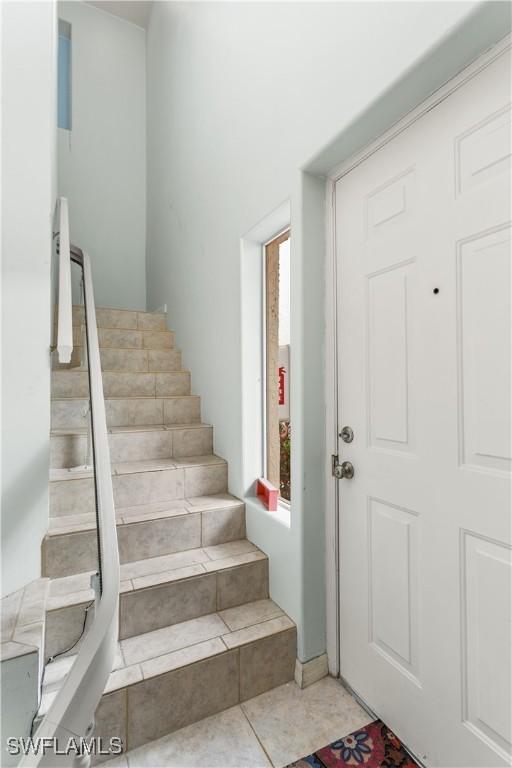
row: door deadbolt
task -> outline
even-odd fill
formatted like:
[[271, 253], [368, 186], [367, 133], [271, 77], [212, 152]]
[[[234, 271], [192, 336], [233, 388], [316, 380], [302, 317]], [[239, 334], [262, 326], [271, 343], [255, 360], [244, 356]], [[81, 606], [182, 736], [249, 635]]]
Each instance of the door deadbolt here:
[[354, 433], [351, 427], [347, 426], [344, 426], [339, 434], [342, 440], [346, 443], [350, 443], [352, 442], [354, 437]]

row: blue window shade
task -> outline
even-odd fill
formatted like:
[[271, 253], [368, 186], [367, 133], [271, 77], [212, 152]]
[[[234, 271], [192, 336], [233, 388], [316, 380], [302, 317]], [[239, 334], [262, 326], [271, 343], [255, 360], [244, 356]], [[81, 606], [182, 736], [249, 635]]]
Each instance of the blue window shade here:
[[58, 40], [58, 127], [64, 129], [71, 130], [71, 41], [70, 37], [59, 35]]

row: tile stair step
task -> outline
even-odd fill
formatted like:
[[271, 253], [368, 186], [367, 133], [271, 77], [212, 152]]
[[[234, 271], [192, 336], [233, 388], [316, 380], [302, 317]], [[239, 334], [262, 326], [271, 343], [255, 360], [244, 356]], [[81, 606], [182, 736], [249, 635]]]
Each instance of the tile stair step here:
[[[296, 629], [294, 624], [275, 603], [267, 598], [244, 603], [238, 607], [214, 612], [129, 638], [121, 641], [114, 667], [96, 712], [97, 733], [122, 736], [126, 750], [160, 737], [293, 679], [296, 653]], [[43, 685], [40, 717], [46, 712], [71, 669], [76, 656], [66, 656], [47, 665]]]
[[[245, 539], [214, 546], [193, 549], [168, 555], [124, 563], [121, 567], [119, 610], [119, 638], [123, 639], [252, 601], [268, 598], [268, 557], [252, 543]], [[45, 652], [47, 658], [63, 651], [79, 639], [83, 629], [86, 608], [95, 597], [90, 585], [91, 571], [83, 573], [51, 580], [46, 607]]]
[[[245, 510], [243, 502], [226, 493], [217, 495], [194, 497], [171, 502], [163, 502], [116, 508], [117, 528], [120, 560], [122, 564], [144, 558], [152, 558], [197, 548], [223, 544], [245, 538]], [[72, 575], [92, 570], [97, 567], [96, 514], [90, 513], [51, 518], [49, 532], [43, 542], [42, 553], [43, 571], [45, 575], [54, 578]]]
[[[165, 331], [167, 328], [167, 318], [166, 313], [156, 312], [148, 312], [136, 310], [117, 309], [109, 308], [96, 308], [96, 314], [97, 326], [103, 328], [135, 330]], [[84, 321], [84, 307], [81, 305], [73, 305], [72, 311], [73, 325], [81, 325]], [[58, 309], [56, 305], [54, 318], [57, 323]]]
[[[145, 426], [199, 423], [201, 418], [200, 403], [200, 397], [195, 395], [184, 395], [167, 397], [149, 397], [143, 398], [131, 397], [109, 398], [105, 399], [105, 408], [108, 427], [131, 426]], [[85, 398], [53, 398], [51, 402], [51, 429], [71, 429], [79, 427], [87, 427], [89, 400]]]
[[[293, 679], [296, 654], [296, 626], [269, 598], [268, 557], [245, 538], [245, 509], [243, 503], [227, 493], [227, 463], [213, 454], [212, 427], [200, 422], [200, 399], [190, 394], [190, 373], [181, 369], [181, 351], [174, 348], [174, 333], [167, 330], [165, 314], [122, 310], [96, 309], [109, 437], [121, 567], [118, 656], [96, 714], [96, 735], [121, 735], [126, 748], [133, 748]], [[82, 462], [86, 440], [86, 421], [82, 413], [88, 397], [87, 361], [83, 354], [83, 307], [73, 307], [75, 349], [71, 365], [60, 366], [55, 352], [52, 357], [52, 470], [50, 476], [50, 530], [43, 543], [43, 572], [51, 578], [45, 618], [45, 655], [64, 653], [81, 635], [88, 606], [95, 597], [89, 582], [97, 567], [97, 553], [94, 486], [92, 472], [69, 473], [64, 466]], [[40, 716], [52, 701], [75, 659], [67, 653], [46, 668]]]
[[[101, 366], [103, 371], [133, 372], [154, 372], [177, 371], [182, 370], [181, 359], [181, 351], [175, 348], [169, 349], [136, 349], [102, 348], [100, 352]], [[56, 351], [52, 352], [52, 370], [61, 370], [86, 369], [86, 363], [82, 364], [82, 347], [74, 347], [70, 364], [63, 364], [59, 363]]]
[[[176, 458], [198, 455], [207, 455], [213, 453], [213, 429], [211, 425], [204, 424], [200, 423], [146, 426], [136, 427], [111, 427], [108, 434], [111, 461], [115, 463], [147, 459]], [[84, 463], [87, 450], [87, 429], [83, 427], [70, 430], [52, 430], [50, 441], [50, 464], [52, 468], [66, 468], [79, 466]]]
[[[170, 349], [174, 347], [175, 335], [173, 331], [167, 330], [135, 330], [99, 327], [98, 330], [98, 340], [100, 349], [116, 348], [121, 349]], [[77, 325], [73, 327], [73, 347], [80, 348], [84, 345], [85, 333], [85, 325]], [[54, 338], [56, 338], [56, 326], [54, 332]]]
[[[112, 465], [112, 481], [115, 507], [124, 507], [153, 502], [164, 502], [193, 497], [227, 492], [228, 465], [226, 461], [214, 454], [210, 455], [165, 459], [125, 462]], [[50, 517], [65, 515], [95, 512], [95, 502], [93, 472], [72, 472], [67, 469], [51, 469], [50, 474]]]
[[[173, 371], [160, 373], [146, 372], [126, 372], [104, 371], [102, 377], [104, 394], [105, 398], [126, 397], [153, 397], [182, 396], [191, 394], [190, 371]], [[89, 392], [88, 372], [84, 370], [69, 368], [65, 370], [53, 370], [51, 390], [53, 398], [66, 398], [70, 397], [89, 398]]]

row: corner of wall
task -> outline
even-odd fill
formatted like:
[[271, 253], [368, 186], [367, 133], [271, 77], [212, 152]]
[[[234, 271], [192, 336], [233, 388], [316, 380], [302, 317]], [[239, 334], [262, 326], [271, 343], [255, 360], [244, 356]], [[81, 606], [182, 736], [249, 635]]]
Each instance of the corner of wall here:
[[2, 595], [9, 594], [40, 576], [41, 541], [47, 529], [48, 507], [50, 402], [50, 356], [51, 292], [50, 281], [55, 165], [52, 150], [55, 127], [55, 3], [10, 3], [2, 3], [3, 168], [2, 231], [2, 340], [3, 344], [2, 401]]

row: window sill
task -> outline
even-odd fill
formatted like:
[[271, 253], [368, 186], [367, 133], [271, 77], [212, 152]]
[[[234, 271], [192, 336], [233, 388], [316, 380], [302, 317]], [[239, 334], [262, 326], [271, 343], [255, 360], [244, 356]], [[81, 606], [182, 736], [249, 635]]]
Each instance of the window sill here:
[[281, 525], [289, 529], [291, 526], [291, 505], [283, 503], [279, 501], [277, 511], [269, 511], [263, 504], [258, 497], [254, 496], [245, 497], [245, 503], [251, 507], [254, 510], [267, 516]]

